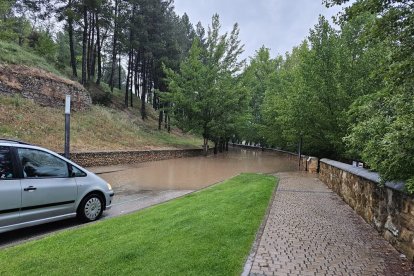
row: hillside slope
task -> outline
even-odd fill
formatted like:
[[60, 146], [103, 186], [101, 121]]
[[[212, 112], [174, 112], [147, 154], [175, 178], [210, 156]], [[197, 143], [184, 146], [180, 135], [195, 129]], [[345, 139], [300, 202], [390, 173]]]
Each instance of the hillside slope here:
[[[144, 122], [140, 119], [136, 110], [123, 111], [94, 105], [89, 110], [72, 113], [71, 122], [71, 148], [73, 152], [87, 151], [126, 150], [172, 148], [190, 148], [199, 147], [202, 143], [201, 139], [190, 135], [186, 135], [177, 130], [172, 130], [171, 134], [157, 129], [157, 123], [154, 112], [150, 113], [149, 119]], [[41, 106], [20, 97], [14, 97], [0, 96], [0, 137], [18, 139], [46, 147], [55, 151], [62, 152], [64, 148], [64, 113], [62, 109]]]
[[[59, 152], [63, 152], [64, 146], [64, 115], [63, 107], [64, 95], [73, 91], [74, 82], [69, 80], [49, 63], [42, 58], [16, 45], [0, 41], [0, 74], [0, 138], [9, 138], [21, 140], [46, 147]], [[202, 140], [194, 136], [181, 133], [178, 129], [173, 129], [170, 134], [163, 130], [159, 132], [157, 113], [147, 104], [148, 119], [144, 121], [141, 120], [139, 111], [140, 101], [138, 97], [134, 97], [134, 107], [124, 108], [123, 103], [123, 94], [117, 90], [113, 93], [109, 93], [107, 88], [92, 85], [88, 88], [92, 95], [92, 99], [104, 96], [107, 107], [90, 104], [90, 99], [86, 106], [90, 107], [72, 113], [71, 122], [71, 150], [75, 152], [86, 151], [128, 150], [147, 149], [174, 148], [189, 148], [200, 147]], [[71, 98], [79, 100], [85, 99], [78, 94]], [[44, 100], [45, 97], [54, 97], [54, 101]], [[31, 84], [28, 79], [36, 80], [36, 85]], [[38, 100], [35, 93], [39, 94], [43, 100]]]

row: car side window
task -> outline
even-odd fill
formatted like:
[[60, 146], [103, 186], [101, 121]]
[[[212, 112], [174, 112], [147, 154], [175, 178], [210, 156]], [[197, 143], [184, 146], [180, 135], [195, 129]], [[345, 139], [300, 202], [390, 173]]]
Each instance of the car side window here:
[[34, 149], [18, 148], [18, 153], [19, 157], [23, 170], [23, 174], [25, 178], [32, 178], [36, 177], [47, 178], [57, 178], [69, 177], [68, 164], [63, 160], [49, 153]]
[[0, 180], [7, 179], [13, 179], [14, 177], [14, 173], [11, 155], [11, 151], [9, 147], [1, 146], [0, 147]]
[[76, 167], [74, 166], [72, 166], [72, 176], [77, 177], [85, 177], [86, 175], [86, 173], [85, 173]]

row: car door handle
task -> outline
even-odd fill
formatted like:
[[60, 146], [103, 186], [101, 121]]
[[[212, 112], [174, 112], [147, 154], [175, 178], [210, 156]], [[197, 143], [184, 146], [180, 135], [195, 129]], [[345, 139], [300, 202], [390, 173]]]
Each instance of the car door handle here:
[[24, 191], [32, 191], [37, 190], [37, 188], [33, 186], [29, 186], [29, 187], [24, 188]]

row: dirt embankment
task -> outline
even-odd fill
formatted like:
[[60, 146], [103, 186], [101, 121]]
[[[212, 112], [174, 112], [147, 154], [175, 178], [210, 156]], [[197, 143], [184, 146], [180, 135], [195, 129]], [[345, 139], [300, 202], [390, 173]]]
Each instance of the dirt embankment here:
[[91, 106], [92, 102], [90, 95], [81, 85], [73, 81], [52, 74], [41, 69], [18, 65], [0, 65], [0, 94], [9, 95], [17, 94], [25, 98], [33, 100], [34, 102], [43, 106], [58, 107], [64, 107], [65, 95], [71, 95], [71, 105], [73, 110], [83, 110], [87, 109]]

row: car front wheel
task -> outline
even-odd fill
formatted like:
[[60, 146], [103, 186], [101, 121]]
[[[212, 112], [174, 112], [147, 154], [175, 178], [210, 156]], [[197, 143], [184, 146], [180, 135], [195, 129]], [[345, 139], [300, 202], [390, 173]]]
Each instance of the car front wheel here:
[[89, 222], [94, 221], [100, 218], [103, 212], [103, 201], [99, 195], [95, 194], [90, 194], [84, 198], [79, 206], [77, 214], [79, 219], [84, 222]]

